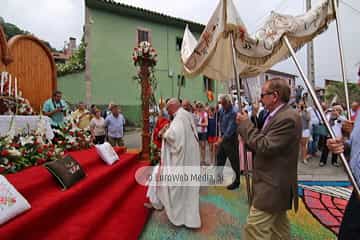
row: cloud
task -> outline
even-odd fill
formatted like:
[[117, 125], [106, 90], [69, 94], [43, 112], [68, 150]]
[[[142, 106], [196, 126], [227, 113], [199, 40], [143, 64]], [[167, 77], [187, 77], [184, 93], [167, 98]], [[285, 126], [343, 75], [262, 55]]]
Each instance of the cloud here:
[[71, 36], [81, 39], [82, 33], [82, 28], [84, 21], [83, 1], [65, 0], [58, 1], [38, 0], [34, 4], [34, 1], [14, 0], [5, 0], [5, 3], [0, 10], [0, 15], [4, 18], [6, 22], [11, 22], [23, 29], [31, 32], [42, 39], [50, 42], [53, 47], [60, 49], [64, 46], [64, 41], [68, 39]]

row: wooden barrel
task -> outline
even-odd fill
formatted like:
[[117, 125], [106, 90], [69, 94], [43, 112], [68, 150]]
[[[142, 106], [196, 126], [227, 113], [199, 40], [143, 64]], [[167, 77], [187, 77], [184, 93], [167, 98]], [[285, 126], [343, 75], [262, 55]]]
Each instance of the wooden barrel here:
[[51, 97], [57, 86], [56, 79], [56, 67], [50, 51], [41, 41], [34, 37], [29, 35], [18, 35], [11, 38], [8, 43], [9, 50], [11, 58], [11, 63], [6, 66], [6, 70], [13, 76], [13, 80], [16, 76], [18, 83], [18, 88], [22, 93], [23, 97], [27, 98], [36, 112], [39, 112], [44, 101]]

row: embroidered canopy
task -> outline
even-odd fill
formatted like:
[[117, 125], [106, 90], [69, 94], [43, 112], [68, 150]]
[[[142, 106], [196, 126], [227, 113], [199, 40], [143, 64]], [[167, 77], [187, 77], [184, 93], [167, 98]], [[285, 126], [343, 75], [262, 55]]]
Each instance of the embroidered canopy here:
[[255, 37], [251, 37], [240, 17], [232, 0], [221, 0], [206, 27], [200, 37], [197, 43], [187, 27], [185, 30], [182, 49], [183, 72], [186, 76], [191, 78], [201, 74], [216, 80], [229, 80], [234, 79], [234, 75], [232, 53], [232, 47], [230, 33], [233, 33], [237, 60], [237, 69], [240, 77], [250, 77], [255, 76], [269, 69], [277, 63], [287, 58], [289, 54], [287, 47], [283, 42], [282, 38], [285, 34], [290, 41], [294, 49], [298, 49], [311, 40], [316, 36], [326, 30], [329, 24], [335, 17], [331, 0], [322, 0], [320, 4], [302, 15], [297, 16], [285, 15], [272, 12], [262, 28], [256, 31]]

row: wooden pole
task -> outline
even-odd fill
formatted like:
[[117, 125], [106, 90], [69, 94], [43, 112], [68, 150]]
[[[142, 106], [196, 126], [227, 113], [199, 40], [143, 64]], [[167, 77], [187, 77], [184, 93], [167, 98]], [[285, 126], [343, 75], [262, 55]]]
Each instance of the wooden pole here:
[[143, 127], [142, 136], [142, 145], [141, 158], [147, 160], [149, 159], [150, 155], [150, 133], [149, 128], [150, 130], [149, 117], [149, 101], [151, 94], [151, 89], [149, 79], [150, 74], [149, 69], [148, 63], [144, 63], [140, 68], [141, 88], [142, 110]]
[[84, 37], [86, 53], [85, 56], [85, 103], [89, 106], [90, 106], [92, 97], [91, 94], [91, 89], [92, 85], [91, 80], [91, 72], [90, 68], [91, 62], [91, 58], [90, 53], [91, 53], [90, 49], [91, 43], [90, 37], [91, 31], [91, 21], [90, 10], [86, 6], [85, 11], [85, 30]]

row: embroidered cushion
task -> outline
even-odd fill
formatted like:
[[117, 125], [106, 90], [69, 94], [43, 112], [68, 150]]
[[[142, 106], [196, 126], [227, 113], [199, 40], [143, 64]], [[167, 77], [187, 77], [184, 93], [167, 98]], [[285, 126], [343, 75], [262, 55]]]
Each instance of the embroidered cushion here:
[[99, 145], [95, 145], [97, 152], [102, 159], [104, 161], [109, 165], [111, 165], [115, 163], [119, 158], [117, 154], [111, 145], [107, 142], [104, 143]]
[[15, 188], [4, 176], [0, 175], [0, 225], [4, 224], [4, 223], [31, 208], [30, 204], [28, 202]]
[[76, 183], [85, 177], [85, 174], [80, 164], [69, 155], [67, 155], [62, 159], [51, 162], [44, 165], [52, 175], [53, 175], [63, 188], [64, 190], [69, 188]]

